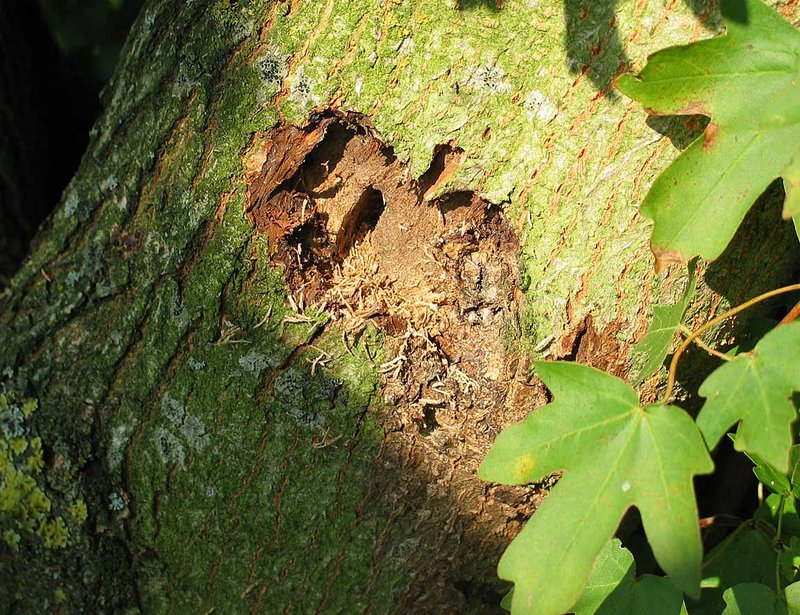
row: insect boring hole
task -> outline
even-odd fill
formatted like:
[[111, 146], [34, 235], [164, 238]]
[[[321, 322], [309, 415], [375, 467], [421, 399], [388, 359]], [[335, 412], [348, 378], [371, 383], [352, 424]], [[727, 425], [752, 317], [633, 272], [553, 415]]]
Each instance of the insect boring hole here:
[[[446, 190], [467, 154], [453, 143], [440, 144], [433, 150], [429, 169], [417, 179], [362, 119], [329, 115], [306, 128], [279, 127], [251, 147], [261, 156], [247, 166], [256, 170], [249, 184], [248, 212], [258, 231], [268, 234], [272, 263], [283, 266], [285, 282], [303, 305], [323, 309], [346, 334], [357, 332], [369, 321], [386, 333], [386, 361], [381, 367], [384, 400], [399, 410], [400, 430], [428, 437], [468, 420], [478, 430], [486, 427], [480, 420], [504, 424], [503, 415], [530, 405], [530, 388], [509, 395], [508, 388], [521, 364], [508, 356], [509, 336], [521, 296], [517, 286], [519, 240], [502, 209], [469, 190]], [[466, 420], [464, 413], [468, 408], [475, 412]]]
[[354, 246], [363, 242], [372, 231], [374, 231], [381, 215], [384, 211], [386, 205], [381, 191], [370, 186], [365, 189], [351, 210], [346, 214], [336, 238], [338, 258], [342, 260], [346, 258]]

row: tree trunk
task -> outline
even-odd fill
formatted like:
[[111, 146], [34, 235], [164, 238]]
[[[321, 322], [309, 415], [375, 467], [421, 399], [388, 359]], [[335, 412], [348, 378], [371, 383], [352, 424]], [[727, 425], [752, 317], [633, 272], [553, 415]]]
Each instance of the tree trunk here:
[[[361, 1], [215, 2], [150, 1], [134, 25], [82, 164], [0, 304], [0, 364], [3, 374], [2, 592], [0, 602], [8, 612], [269, 612], [322, 613], [495, 612], [506, 586], [493, 575], [498, 556], [543, 496], [543, 485], [514, 489], [480, 483], [475, 470], [499, 431], [545, 400], [545, 391], [526, 374], [533, 356], [569, 357], [626, 375], [631, 344], [645, 329], [651, 303], [680, 291], [683, 276], [677, 266], [665, 279], [653, 275], [647, 224], [635, 211], [655, 175], [667, 165], [692, 129], [691, 122], [651, 122], [666, 138], [649, 128], [644, 111], [614, 93], [611, 79], [658, 48], [716, 32], [717, 14], [696, 2], [605, 3], [546, 0], [534, 2]], [[797, 264], [790, 229], [780, 224], [774, 198], [756, 209], [728, 253], [709, 268], [692, 314], [697, 319], [789, 278]], [[797, 1], [782, 8], [797, 17]]]

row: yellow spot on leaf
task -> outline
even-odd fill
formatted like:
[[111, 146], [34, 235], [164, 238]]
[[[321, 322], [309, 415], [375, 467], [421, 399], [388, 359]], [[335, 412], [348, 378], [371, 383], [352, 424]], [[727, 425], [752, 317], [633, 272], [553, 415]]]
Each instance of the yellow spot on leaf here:
[[529, 452], [518, 457], [515, 463], [515, 467], [516, 473], [520, 478], [529, 479], [536, 467], [537, 463], [536, 457]]

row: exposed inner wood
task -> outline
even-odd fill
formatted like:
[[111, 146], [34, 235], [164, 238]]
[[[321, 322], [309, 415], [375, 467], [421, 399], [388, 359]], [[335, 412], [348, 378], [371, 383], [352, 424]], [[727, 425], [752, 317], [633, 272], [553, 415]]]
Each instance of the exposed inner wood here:
[[[515, 336], [515, 316], [521, 295], [516, 285], [518, 239], [500, 210], [470, 192], [451, 193], [427, 203], [424, 197], [440, 180], [429, 172], [418, 182], [410, 177], [407, 168], [363, 128], [328, 118], [309, 131], [290, 128], [274, 138], [260, 178], [251, 191], [250, 211], [258, 228], [269, 235], [274, 260], [285, 266], [285, 277], [299, 304], [325, 309], [351, 333], [360, 329], [370, 319], [392, 338], [401, 339], [394, 375], [403, 374], [402, 358], [413, 336], [434, 347], [449, 367], [474, 381], [485, 380], [487, 385], [513, 380], [516, 367], [508, 352]], [[434, 156], [433, 171], [452, 174], [453, 160], [463, 155], [444, 145]], [[427, 388], [423, 395], [427, 400], [441, 397]], [[283, 148], [287, 154], [277, 157], [274, 150]]]
[[[250, 214], [257, 228], [268, 235], [274, 262], [285, 266], [285, 277], [297, 305], [326, 310], [351, 342], [370, 321], [386, 333], [386, 359], [382, 366], [382, 395], [387, 407], [381, 418], [388, 437], [374, 475], [374, 491], [390, 501], [403, 524], [423, 510], [428, 520], [413, 528], [416, 556], [410, 558], [421, 578], [433, 578], [431, 551], [452, 551], [453, 559], [464, 558], [463, 540], [475, 543], [474, 565], [495, 561], [543, 496], [543, 489], [509, 488], [479, 482], [476, 470], [501, 429], [519, 420], [546, 399], [542, 387], [528, 382], [529, 363], [518, 349], [517, 315], [521, 293], [517, 286], [518, 238], [501, 210], [470, 192], [454, 192], [431, 200], [426, 199], [460, 163], [464, 152], [447, 144], [434, 151], [431, 169], [416, 182], [402, 162], [361, 124], [329, 117], [304, 130], [290, 127], [275, 132], [255, 151], [250, 163]], [[458, 581], [451, 580], [452, 586], [439, 588], [437, 601], [450, 592], [457, 605]], [[422, 490], [419, 479], [420, 469], [429, 474], [430, 484]], [[419, 605], [419, 596], [408, 596], [408, 604]], [[444, 532], [444, 525], [459, 527]]]

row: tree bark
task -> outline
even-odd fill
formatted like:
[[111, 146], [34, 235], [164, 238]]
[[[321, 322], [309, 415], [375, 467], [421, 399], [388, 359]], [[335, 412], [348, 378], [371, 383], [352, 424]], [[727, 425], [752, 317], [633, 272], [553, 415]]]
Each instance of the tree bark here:
[[[134, 25], [80, 168], [0, 303], [0, 326], [5, 470], [19, 488], [2, 491], [2, 605], [8, 612], [283, 612], [318, 613], [495, 612], [506, 586], [493, 575], [498, 557], [544, 495], [544, 485], [513, 489], [478, 482], [475, 471], [498, 432], [547, 398], [526, 372], [533, 356], [570, 357], [625, 375], [630, 368], [630, 345], [646, 328], [651, 303], [681, 291], [680, 267], [662, 279], [651, 273], [647, 223], [635, 212], [651, 181], [674, 157], [693, 125], [676, 121], [647, 124], [645, 112], [613, 92], [612, 79], [659, 48], [716, 32], [717, 14], [698, 3], [512, 2], [349, 2], [206, 2], [150, 1]], [[790, 278], [797, 265], [791, 229], [779, 224], [775, 198], [756, 208], [728, 253], [709, 268], [692, 313], [697, 320]], [[796, 20], [797, 1], [781, 9]]]

